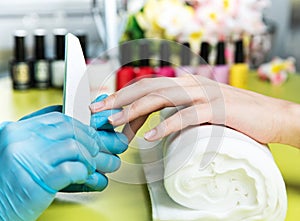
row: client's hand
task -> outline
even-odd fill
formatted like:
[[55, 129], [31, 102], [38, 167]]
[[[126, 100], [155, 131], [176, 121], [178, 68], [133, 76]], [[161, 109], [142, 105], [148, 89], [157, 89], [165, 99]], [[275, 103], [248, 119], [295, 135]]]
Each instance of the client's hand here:
[[141, 126], [150, 113], [168, 107], [181, 106], [178, 112], [166, 119], [153, 129], [145, 134], [146, 139], [152, 141], [160, 138], [191, 125], [198, 125], [203, 123], [222, 124], [242, 132], [262, 143], [278, 142], [292, 145], [300, 147], [300, 124], [299, 120], [300, 112], [300, 106], [290, 102], [269, 97], [260, 94], [218, 83], [200, 76], [188, 75], [178, 78], [165, 78], [143, 79], [114, 93], [103, 101], [91, 105], [91, 112], [96, 112], [126, 106], [122, 112], [113, 115], [109, 119], [111, 124], [116, 126], [130, 122], [130, 125], [126, 125], [123, 133], [130, 134], [130, 130], [136, 132]]

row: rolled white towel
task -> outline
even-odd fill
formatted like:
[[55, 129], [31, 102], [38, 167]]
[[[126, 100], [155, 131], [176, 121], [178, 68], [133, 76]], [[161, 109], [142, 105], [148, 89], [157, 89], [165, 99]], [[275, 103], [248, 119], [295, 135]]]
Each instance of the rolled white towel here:
[[[164, 181], [153, 182], [153, 165], [145, 165], [146, 177], [150, 183], [148, 185], [152, 202], [154, 220], [233, 220], [259, 220], [282, 221], [286, 217], [287, 199], [285, 185], [280, 172], [274, 161], [269, 149], [243, 134], [226, 127], [207, 125], [188, 128], [167, 138], [162, 149], [163, 153]], [[148, 156], [142, 155], [144, 159]]]

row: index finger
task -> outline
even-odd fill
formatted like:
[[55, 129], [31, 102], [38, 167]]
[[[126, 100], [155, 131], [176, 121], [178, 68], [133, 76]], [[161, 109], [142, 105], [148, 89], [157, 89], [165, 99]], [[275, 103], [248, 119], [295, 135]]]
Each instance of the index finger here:
[[174, 87], [180, 87], [193, 85], [197, 79], [194, 77], [170, 78], [166, 77], [162, 77], [158, 78], [151, 79], [149, 78], [145, 78], [114, 93], [102, 101], [91, 104], [90, 107], [92, 113], [110, 109], [119, 108], [123, 107], [144, 96], [155, 91], [163, 88]]

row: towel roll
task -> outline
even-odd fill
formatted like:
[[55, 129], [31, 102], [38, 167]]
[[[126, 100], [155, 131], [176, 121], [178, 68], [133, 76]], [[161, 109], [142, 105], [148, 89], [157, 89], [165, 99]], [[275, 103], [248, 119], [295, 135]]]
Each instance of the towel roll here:
[[[274, 161], [269, 149], [265, 146], [258, 143], [244, 134], [222, 126], [205, 125], [203, 126], [191, 127], [180, 132], [172, 135], [167, 138], [164, 145], [164, 187], [170, 198], [180, 206], [181, 213], [173, 213], [161, 218], [164, 220], [189, 220], [188, 211], [191, 211], [193, 220], [271, 220], [284, 220], [287, 208], [287, 201], [286, 190], [284, 182], [280, 172]], [[159, 205], [153, 205], [158, 210], [154, 213], [158, 216], [165, 213], [159, 210], [167, 208], [169, 204], [164, 201], [163, 208]], [[156, 195], [151, 192], [152, 203], [157, 204], [163, 201], [158, 200]], [[159, 220], [159, 216], [154, 218]]]
[[[141, 157], [151, 199], [153, 221], [215, 221], [219, 220], [238, 221], [283, 221], [286, 215], [287, 205], [287, 199], [285, 185], [280, 172], [268, 148], [241, 133], [225, 127], [219, 126], [207, 125], [203, 126], [190, 127], [180, 132], [172, 134], [167, 139], [156, 142], [147, 142], [142, 138], [139, 144]], [[68, 194], [59, 196], [60, 200], [83, 203], [93, 203], [93, 195], [77, 194], [79, 195]], [[126, 177], [130, 176], [126, 173]]]

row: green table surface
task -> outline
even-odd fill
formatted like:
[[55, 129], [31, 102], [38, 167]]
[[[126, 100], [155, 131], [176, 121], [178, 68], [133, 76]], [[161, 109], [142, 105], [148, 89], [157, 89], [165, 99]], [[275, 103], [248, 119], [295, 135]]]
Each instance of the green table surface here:
[[[146, 185], [142, 184], [128, 184], [110, 180], [108, 188], [100, 193], [96, 193], [91, 202], [83, 204], [66, 202], [55, 200], [51, 206], [46, 210], [38, 220], [43, 221], [58, 220], [71, 220], [76, 221], [87, 220], [92, 221], [96, 220], [107, 221], [123, 220], [138, 221], [151, 220], [151, 205]], [[24, 115], [46, 106], [62, 103], [62, 91], [54, 89], [42, 90], [33, 89], [26, 91], [12, 91], [10, 79], [8, 77], [0, 78], [0, 121], [16, 120]], [[287, 186], [288, 200], [288, 208], [287, 221], [298, 221], [300, 217], [300, 150], [285, 145], [275, 144], [270, 145], [274, 157], [284, 177]], [[247, 88], [266, 95], [300, 103], [300, 94], [298, 91], [300, 87], [300, 76], [296, 75], [291, 75], [286, 83], [281, 86], [274, 86], [267, 82], [263, 82], [258, 79], [255, 73], [249, 74]], [[139, 161], [138, 152], [133, 148], [129, 148], [129, 150], [120, 157], [124, 160], [134, 162]]]

